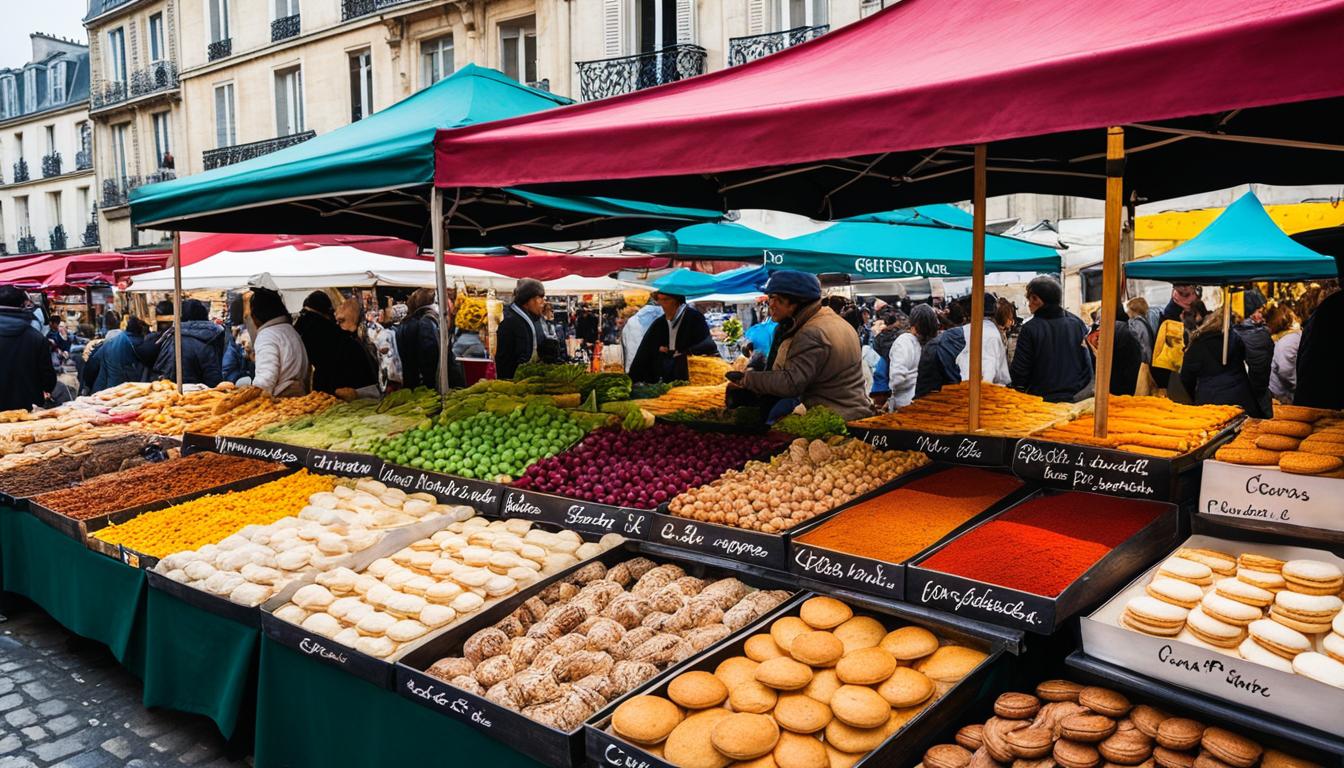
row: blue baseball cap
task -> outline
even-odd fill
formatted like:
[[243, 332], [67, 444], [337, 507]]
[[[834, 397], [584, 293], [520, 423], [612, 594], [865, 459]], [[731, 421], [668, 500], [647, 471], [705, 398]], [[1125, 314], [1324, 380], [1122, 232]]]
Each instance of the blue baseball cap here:
[[807, 302], [819, 299], [821, 295], [821, 285], [819, 279], [813, 274], [795, 270], [781, 270], [771, 273], [762, 290], [766, 294], [785, 294], [797, 297]]

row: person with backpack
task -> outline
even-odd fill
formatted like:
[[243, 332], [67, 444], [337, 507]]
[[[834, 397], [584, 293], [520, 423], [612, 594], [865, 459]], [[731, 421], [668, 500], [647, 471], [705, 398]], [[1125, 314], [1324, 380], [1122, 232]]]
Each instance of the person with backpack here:
[[[226, 345], [224, 329], [209, 319], [207, 306], [202, 302], [191, 298], [182, 303], [180, 320], [182, 347], [182, 383], [200, 383], [212, 388], [222, 381], [222, 360]], [[154, 375], [158, 378], [173, 381], [176, 377], [175, 339], [172, 330], [167, 330], [159, 336], [157, 355], [153, 364]]]
[[[424, 386], [443, 390], [438, 381], [439, 347], [439, 312], [435, 291], [429, 288], [419, 288], [406, 300], [407, 316], [396, 326], [395, 339], [395, 349], [400, 358], [402, 373], [402, 387], [409, 388]], [[465, 387], [465, 374], [457, 363], [450, 344], [448, 351], [448, 388]], [[450, 306], [447, 317], [453, 317]], [[445, 332], [453, 332], [450, 326]]]

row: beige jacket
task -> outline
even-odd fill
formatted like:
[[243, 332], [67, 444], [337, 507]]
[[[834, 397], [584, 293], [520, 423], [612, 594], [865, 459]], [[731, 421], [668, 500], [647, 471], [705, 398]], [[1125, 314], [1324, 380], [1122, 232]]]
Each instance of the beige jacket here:
[[794, 328], [780, 343], [772, 368], [767, 371], [747, 371], [741, 385], [756, 394], [787, 398], [798, 398], [807, 406], [826, 405], [848, 421], [872, 415], [872, 406], [864, 386], [863, 363], [858, 336], [852, 326], [818, 301], [804, 307], [797, 316]]

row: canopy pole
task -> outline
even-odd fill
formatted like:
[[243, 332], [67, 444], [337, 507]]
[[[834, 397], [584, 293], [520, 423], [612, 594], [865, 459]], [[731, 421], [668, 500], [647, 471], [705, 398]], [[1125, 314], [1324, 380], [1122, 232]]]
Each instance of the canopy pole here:
[[181, 247], [180, 231], [174, 231], [172, 235], [172, 255], [174, 288], [173, 293], [173, 327], [174, 347], [175, 381], [178, 393], [182, 394], [184, 389], [183, 374], [181, 325], [182, 303]]
[[1223, 323], [1222, 364], [1227, 366], [1229, 353], [1229, 347], [1231, 328], [1231, 296], [1232, 294], [1230, 286], [1224, 286], [1222, 299], [1223, 303], [1222, 311]]
[[1123, 195], [1124, 131], [1122, 127], [1113, 126], [1107, 129], [1106, 171], [1107, 175], [1104, 220], [1102, 287], [1100, 330], [1094, 384], [1094, 436], [1106, 437], [1108, 424], [1109, 386], [1111, 375], [1120, 284], [1121, 216], [1124, 205]]
[[447, 314], [447, 288], [444, 259], [444, 240], [442, 191], [436, 186], [431, 188], [430, 207], [430, 215], [432, 230], [432, 247], [434, 252], [436, 297], [438, 305], [438, 342], [439, 352], [437, 376], [439, 393], [447, 392], [449, 385], [449, 338]]
[[985, 280], [985, 250], [987, 167], [987, 148], [985, 144], [976, 144], [974, 151], [973, 249], [969, 351], [969, 371], [968, 402], [969, 431], [973, 433], [979, 429], [982, 376], [982, 360]]

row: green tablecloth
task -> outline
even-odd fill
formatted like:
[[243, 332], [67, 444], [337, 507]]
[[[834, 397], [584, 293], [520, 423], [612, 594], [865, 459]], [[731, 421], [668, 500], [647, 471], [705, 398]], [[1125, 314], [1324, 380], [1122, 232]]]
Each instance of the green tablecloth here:
[[240, 729], [246, 735], [254, 713], [258, 650], [260, 630], [200, 609], [158, 589], [148, 588], [144, 635], [146, 654], [144, 674], [143, 704], [147, 707], [159, 706], [203, 715], [213, 720], [226, 738], [232, 738]]
[[533, 768], [540, 765], [502, 744], [388, 690], [382, 689], [326, 664], [308, 658], [263, 636], [258, 690], [255, 765], [259, 768], [324, 766], [330, 768], [343, 766], [430, 765], [488, 766], [492, 768]]
[[31, 514], [5, 506], [0, 512], [0, 583], [6, 591], [24, 596], [40, 606], [58, 622], [75, 634], [98, 641], [108, 646], [116, 658], [131, 672], [142, 677], [144, 669], [144, 639], [141, 635], [144, 617], [146, 582], [143, 572], [95, 552], [44, 524]]

